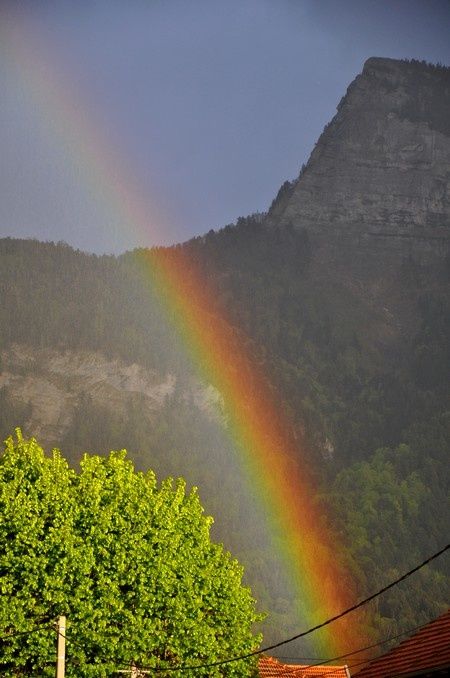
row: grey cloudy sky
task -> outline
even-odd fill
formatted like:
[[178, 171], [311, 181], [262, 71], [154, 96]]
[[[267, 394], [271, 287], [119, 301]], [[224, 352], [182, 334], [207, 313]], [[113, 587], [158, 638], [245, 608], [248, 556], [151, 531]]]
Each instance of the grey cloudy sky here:
[[[238, 216], [266, 210], [284, 179], [294, 179], [347, 87], [369, 56], [423, 59], [450, 65], [450, 3], [446, 0], [78, 0], [71, 2], [34, 0], [29, 2], [3, 2], [0, 8], [0, 28], [3, 21], [0, 49], [0, 236], [33, 237], [43, 240], [64, 240], [77, 248], [98, 252], [121, 251], [134, 246], [176, 242], [235, 221]], [[13, 18], [15, 42], [37, 38], [44, 48], [46, 62], [53, 65], [82, 118], [86, 118], [121, 162], [122, 171], [160, 221], [159, 229], [141, 231], [123, 223], [104, 185], [89, 177], [89, 161], [78, 163], [55, 129], [51, 107], [31, 97], [33, 66], [26, 75], [20, 73], [21, 64], [6, 34]]]

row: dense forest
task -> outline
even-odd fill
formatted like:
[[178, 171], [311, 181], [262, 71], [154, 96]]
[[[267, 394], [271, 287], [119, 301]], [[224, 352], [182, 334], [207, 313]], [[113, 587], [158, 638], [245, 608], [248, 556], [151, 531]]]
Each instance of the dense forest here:
[[[448, 471], [450, 417], [446, 369], [450, 356], [448, 269], [425, 270], [417, 261], [401, 262], [396, 280], [408, 308], [401, 331], [388, 333], [379, 309], [355, 288], [317, 266], [307, 230], [267, 228], [257, 215], [181, 246], [217, 292], [217, 309], [247, 338], [282, 397], [294, 427], [301, 431], [319, 489], [317, 496], [339, 542], [339, 551], [361, 595], [371, 593], [439, 548], [445, 542], [445, 530], [450, 521]], [[58, 445], [74, 464], [83, 449], [104, 453], [126, 446], [139, 468], [154, 468], [159, 475], [186, 475], [188, 482], [198, 484], [208, 510], [216, 517], [215, 536], [240, 557], [263, 608], [271, 612], [265, 628], [265, 640], [275, 640], [295, 627], [294, 606], [284, 581], [274, 583], [277, 564], [263, 528], [256, 523], [251, 533], [239, 529], [250, 509], [237, 470], [230, 471], [231, 447], [220, 425], [205, 413], [195, 412], [183, 386], [192, 376], [192, 368], [142, 269], [142, 250], [117, 257], [88, 255], [64, 245], [7, 239], [0, 241], [0, 346], [3, 350], [15, 344], [74, 351], [90, 350], [162, 373], [177, 373], [177, 388], [158, 413], [148, 417], [138, 396], [119, 417], [107, 406], [93, 405], [88, 392], [79, 395], [75, 415]], [[369, 610], [374, 637], [386, 637], [414, 627], [440, 613], [446, 606], [450, 589], [448, 562], [443, 558], [385, 596]], [[17, 424], [30, 436], [34, 431], [27, 430], [28, 404], [16, 402], [5, 385], [0, 391], [0, 433], [4, 439]]]

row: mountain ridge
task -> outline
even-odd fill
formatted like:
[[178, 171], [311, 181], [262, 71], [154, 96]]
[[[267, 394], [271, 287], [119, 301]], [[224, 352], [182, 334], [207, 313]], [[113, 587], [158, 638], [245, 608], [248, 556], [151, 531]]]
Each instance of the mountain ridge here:
[[[361, 74], [355, 78], [337, 107], [337, 113], [320, 136], [306, 165], [296, 180], [285, 186], [270, 208], [267, 219], [270, 226], [305, 228], [312, 239], [320, 245], [322, 255], [331, 259], [345, 248], [355, 251], [384, 250], [394, 262], [399, 257], [419, 256], [430, 261], [447, 256], [450, 239], [450, 68], [372, 56], [365, 63]], [[345, 262], [350, 263], [352, 257], [346, 257]]]

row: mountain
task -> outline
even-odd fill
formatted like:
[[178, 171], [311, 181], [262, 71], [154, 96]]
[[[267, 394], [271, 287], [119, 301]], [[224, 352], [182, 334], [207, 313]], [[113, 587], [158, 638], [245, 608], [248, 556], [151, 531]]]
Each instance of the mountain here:
[[[243, 338], [272, 380], [318, 483], [317, 501], [332, 520], [341, 555], [361, 595], [370, 593], [442, 546], [450, 519], [448, 462], [450, 434], [448, 367], [450, 360], [449, 160], [449, 69], [423, 63], [371, 58], [349, 89], [296, 181], [283, 184], [267, 215], [253, 215], [179, 246], [214, 288], [217, 318], [224, 310], [228, 321]], [[63, 245], [7, 239], [0, 241], [0, 341], [2, 372], [0, 379], [0, 432], [5, 436], [19, 423], [27, 435], [38, 434], [46, 445], [58, 444], [75, 464], [84, 449], [100, 452], [126, 446], [140, 468], [154, 467], [159, 474], [182, 474], [199, 487], [206, 507], [216, 518], [216, 533], [246, 565], [249, 580], [270, 613], [265, 639], [275, 640], [296, 630], [293, 604], [262, 524], [249, 524], [248, 515], [256, 515], [220, 427], [226, 422], [226, 409], [215, 384], [199, 384], [172, 328], [140, 271], [141, 251], [129, 252], [117, 258], [88, 255]], [[372, 606], [369, 614], [375, 637], [395, 635], [437, 615], [447, 605], [450, 588], [448, 561], [441, 559]]]
[[344, 249], [352, 254], [344, 260], [349, 264], [356, 251], [390, 264], [397, 256], [417, 256], [421, 262], [448, 254], [450, 235], [450, 69], [417, 62], [409, 62], [380, 58], [371, 58], [366, 61], [362, 72], [351, 84], [338, 106], [337, 114], [324, 130], [299, 178], [283, 187], [270, 210], [267, 220], [276, 225], [292, 224], [296, 228], [307, 228], [311, 239], [320, 244], [323, 254], [331, 259], [336, 252], [343, 256]]

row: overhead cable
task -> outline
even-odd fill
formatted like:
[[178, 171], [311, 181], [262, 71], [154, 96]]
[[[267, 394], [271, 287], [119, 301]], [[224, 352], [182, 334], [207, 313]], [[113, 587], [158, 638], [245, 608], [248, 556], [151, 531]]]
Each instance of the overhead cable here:
[[322, 659], [317, 659], [301, 657], [292, 657], [278, 655], [275, 659], [310, 661], [315, 662], [308, 665], [307, 668], [323, 665], [346, 658], [370, 649], [386, 644], [403, 636], [409, 635], [421, 629], [426, 624], [421, 624], [421, 625], [413, 627], [402, 632], [371, 644], [332, 658]]
[[[206, 668], [210, 668], [246, 659], [263, 654], [298, 639], [306, 636], [328, 625], [365, 605], [376, 598], [403, 581], [436, 559], [450, 549], [450, 544], [448, 544], [416, 566], [374, 593], [336, 615], [296, 635], [282, 641], [242, 655], [235, 656], [212, 662], [194, 665], [186, 665], [182, 664], [178, 666], [164, 667], [137, 666], [138, 670], [155, 670], [159, 672], [164, 672], [198, 670]], [[360, 649], [314, 664], [309, 666], [318, 666], [345, 658], [397, 638], [421, 627], [416, 627], [409, 631]], [[124, 660], [97, 655], [106, 662], [115, 664], [124, 667]], [[66, 638], [69, 642], [73, 642], [70, 638]], [[367, 663], [368, 660], [357, 664]], [[75, 645], [79, 645], [75, 641]]]
[[53, 628], [52, 626], [47, 624], [46, 626], [42, 625], [30, 630], [24, 631], [20, 631], [6, 634], [0, 637], [0, 641], [5, 642], [10, 639], [20, 636], [24, 636], [36, 633], [44, 629], [49, 628], [47, 629]]
[[[211, 668], [229, 663], [244, 660], [265, 653], [306, 636], [332, 623], [365, 605], [400, 583], [442, 555], [450, 549], [450, 544], [448, 544], [402, 575], [374, 593], [339, 613], [321, 623], [282, 641], [245, 654], [224, 659], [209, 663], [194, 665], [181, 665], [173, 667], [158, 667], [156, 671], [161, 672], [195, 670], [205, 668]], [[142, 666], [137, 668], [147, 669], [145, 668], [155, 669], [155, 667], [146, 667]]]

